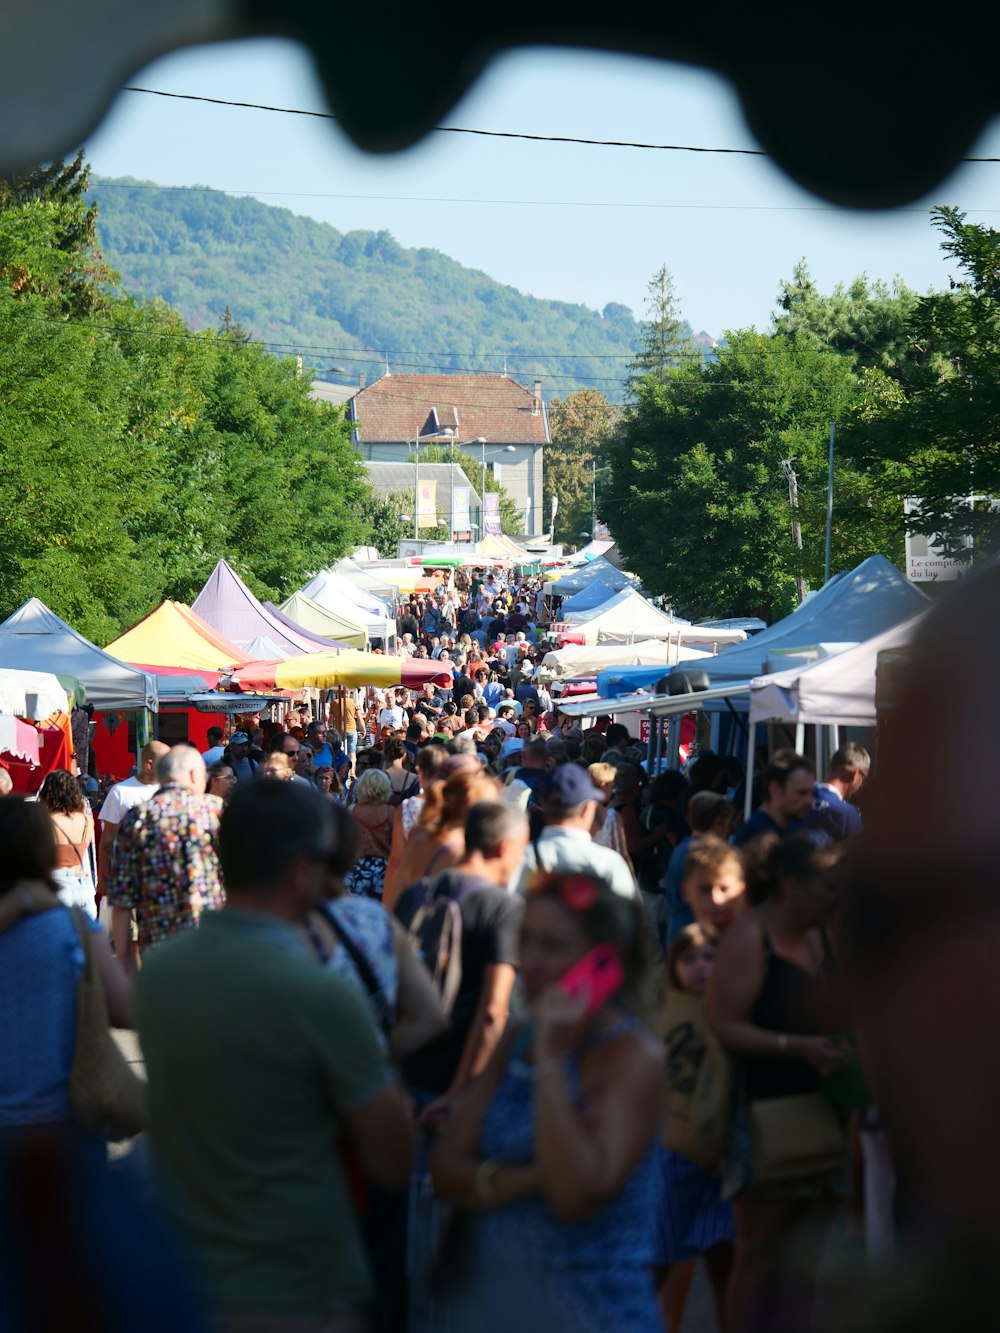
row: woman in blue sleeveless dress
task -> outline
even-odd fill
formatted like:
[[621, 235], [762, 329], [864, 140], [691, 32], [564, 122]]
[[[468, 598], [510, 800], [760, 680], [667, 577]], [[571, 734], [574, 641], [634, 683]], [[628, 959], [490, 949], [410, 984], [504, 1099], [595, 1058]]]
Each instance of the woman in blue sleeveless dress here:
[[[443, 1299], [452, 1333], [543, 1329], [593, 1333], [658, 1333], [661, 1328], [652, 1274], [654, 1231], [659, 1185], [655, 1151], [662, 1108], [662, 1057], [656, 1041], [637, 1015], [646, 982], [646, 934], [638, 901], [617, 895], [603, 882], [577, 873], [542, 875], [528, 895], [522, 937], [521, 980], [531, 1008], [531, 1024], [507, 1032], [492, 1061], [442, 1131], [431, 1164], [437, 1194], [460, 1209], [444, 1244]], [[598, 945], [612, 945], [625, 973], [622, 987], [594, 1009], [585, 991], [572, 999], [555, 983]]]

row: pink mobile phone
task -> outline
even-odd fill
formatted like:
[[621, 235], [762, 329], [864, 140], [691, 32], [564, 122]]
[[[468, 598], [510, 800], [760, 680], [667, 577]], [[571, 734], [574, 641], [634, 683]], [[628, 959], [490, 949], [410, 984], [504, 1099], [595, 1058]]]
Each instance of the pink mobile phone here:
[[603, 1006], [624, 984], [625, 977], [623, 968], [617, 953], [611, 945], [596, 946], [559, 978], [558, 985], [571, 999], [586, 995], [586, 1012], [589, 1017]]

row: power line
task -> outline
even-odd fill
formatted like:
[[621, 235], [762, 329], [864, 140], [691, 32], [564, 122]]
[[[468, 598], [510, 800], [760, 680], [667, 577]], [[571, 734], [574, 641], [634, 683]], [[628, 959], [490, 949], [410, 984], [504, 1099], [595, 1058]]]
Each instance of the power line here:
[[[768, 151], [758, 148], [742, 148], [653, 143], [638, 141], [596, 139], [578, 136], [548, 135], [457, 126], [433, 126], [433, 132], [463, 134], [485, 137], [632, 149], [697, 153], [704, 154], [770, 157]], [[287, 107], [124, 85], [122, 91], [229, 107], [316, 118], [337, 122], [338, 118], [329, 112]], [[957, 160], [969, 163], [999, 163], [1000, 156], [966, 156]]]
[[[549, 207], [683, 211], [801, 212], [842, 213], [843, 209], [835, 205], [811, 204], [787, 205], [716, 203], [688, 203], [651, 201], [535, 199], [324, 192], [281, 191], [244, 187], [213, 187], [198, 185], [164, 185], [152, 182], [135, 182], [99, 178], [90, 193], [95, 196], [105, 189], [214, 193], [234, 198], [279, 198], [473, 205], [531, 207]], [[900, 207], [893, 210], [894, 214], [910, 214], [926, 217], [934, 212], [934, 208]], [[989, 215], [1000, 213], [1000, 209], [969, 208], [964, 211], [970, 214]], [[967, 161], [994, 161], [999, 159], [983, 159], [965, 159]]]
[[[701, 146], [598, 139], [574, 136], [547, 135], [456, 126], [434, 126], [434, 132], [473, 135], [483, 137], [647, 150], [769, 157], [764, 149]], [[338, 118], [329, 112], [292, 108], [132, 86], [126, 85], [123, 90], [137, 93], [224, 106], [323, 119], [336, 122]]]

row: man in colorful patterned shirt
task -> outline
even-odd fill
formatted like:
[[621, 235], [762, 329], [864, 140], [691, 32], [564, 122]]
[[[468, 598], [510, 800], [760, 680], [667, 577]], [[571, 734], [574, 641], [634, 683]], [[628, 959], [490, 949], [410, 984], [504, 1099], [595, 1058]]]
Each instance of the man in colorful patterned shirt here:
[[127, 970], [131, 965], [129, 946], [130, 911], [136, 911], [140, 953], [198, 923], [203, 912], [223, 906], [218, 857], [218, 833], [222, 800], [205, 794], [206, 769], [197, 749], [180, 744], [161, 757], [155, 769], [161, 788], [143, 805], [127, 813], [119, 828], [109, 898], [113, 910], [112, 931], [116, 954]]

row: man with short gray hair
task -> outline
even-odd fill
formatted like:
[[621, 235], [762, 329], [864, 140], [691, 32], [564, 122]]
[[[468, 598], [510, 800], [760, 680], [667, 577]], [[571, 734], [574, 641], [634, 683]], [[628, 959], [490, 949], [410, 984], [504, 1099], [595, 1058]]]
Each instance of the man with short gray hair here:
[[136, 912], [140, 953], [198, 923], [203, 912], [221, 907], [223, 900], [218, 863], [218, 831], [222, 803], [219, 798], [205, 795], [206, 771], [200, 753], [190, 745], [178, 745], [161, 755], [156, 764], [156, 776], [161, 786], [146, 803], [128, 812], [119, 827], [109, 895], [112, 910], [112, 934], [116, 955], [126, 971], [131, 967], [129, 940], [131, 911]]

